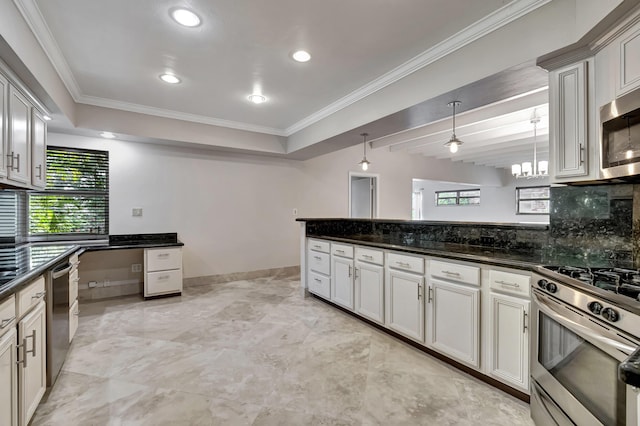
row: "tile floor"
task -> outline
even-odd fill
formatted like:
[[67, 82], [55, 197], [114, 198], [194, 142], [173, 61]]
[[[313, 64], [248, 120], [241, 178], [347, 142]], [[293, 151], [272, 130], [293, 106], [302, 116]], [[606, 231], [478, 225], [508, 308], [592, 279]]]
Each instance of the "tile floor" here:
[[298, 277], [275, 277], [187, 288], [182, 296], [143, 302], [139, 296], [82, 304], [79, 330], [57, 383], [36, 411], [32, 425], [380, 425], [532, 425], [527, 405], [413, 348], [314, 298], [300, 296]]

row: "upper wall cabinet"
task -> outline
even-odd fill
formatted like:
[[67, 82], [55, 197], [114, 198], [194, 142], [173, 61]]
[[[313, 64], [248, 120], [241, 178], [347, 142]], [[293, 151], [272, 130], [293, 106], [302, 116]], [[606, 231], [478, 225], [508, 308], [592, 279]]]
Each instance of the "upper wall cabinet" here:
[[34, 187], [44, 189], [46, 181], [45, 179], [46, 171], [46, 122], [42, 114], [33, 107], [31, 118], [31, 182]]
[[6, 156], [7, 160], [8, 180], [23, 184], [30, 184], [30, 172], [31, 132], [31, 106], [28, 100], [18, 91], [11, 85], [9, 89], [9, 137]]
[[616, 48], [618, 54], [616, 63], [618, 70], [617, 74], [616, 95], [620, 96], [634, 89], [640, 87], [640, 23], [637, 24], [622, 34], [621, 38], [616, 44]]
[[9, 83], [7, 79], [0, 74], [0, 178], [6, 177], [7, 173], [6, 165], [5, 148], [8, 142], [8, 110], [9, 88]]

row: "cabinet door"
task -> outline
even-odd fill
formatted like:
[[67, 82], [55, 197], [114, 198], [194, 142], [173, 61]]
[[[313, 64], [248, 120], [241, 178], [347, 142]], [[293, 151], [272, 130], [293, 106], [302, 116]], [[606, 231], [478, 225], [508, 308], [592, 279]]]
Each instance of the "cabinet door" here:
[[385, 294], [385, 307], [386, 323], [389, 328], [415, 340], [424, 341], [424, 305], [422, 296], [424, 284], [424, 277], [420, 275], [389, 269], [386, 277]]
[[381, 266], [369, 264], [362, 262], [356, 262], [355, 270], [356, 282], [356, 312], [364, 317], [382, 324], [384, 323], [384, 268]]
[[634, 89], [640, 87], [640, 53], [640, 25], [635, 25], [619, 42], [619, 58], [617, 66], [619, 67], [617, 90], [617, 95], [620, 96]]
[[17, 389], [16, 342], [16, 332], [14, 326], [0, 340], [0, 425], [15, 426], [18, 420]]
[[479, 301], [480, 289], [441, 281], [435, 279], [430, 281], [429, 295], [431, 328], [429, 335], [428, 344], [439, 351], [474, 367], [479, 368]]
[[41, 302], [18, 323], [18, 334], [20, 345], [24, 345], [19, 352], [20, 365], [18, 369], [19, 401], [20, 425], [27, 425], [46, 390], [46, 332], [45, 303]]
[[353, 260], [334, 256], [332, 256], [332, 260], [331, 299], [332, 301], [346, 308], [353, 310], [354, 308], [354, 292], [353, 269]]
[[587, 151], [588, 146], [587, 89], [587, 61], [550, 72], [550, 147], [553, 153], [553, 160], [552, 169], [556, 177], [576, 177], [588, 175]]
[[490, 296], [491, 304], [489, 373], [507, 383], [528, 393], [529, 383], [529, 312], [530, 302], [527, 300], [500, 294], [492, 292]]
[[42, 114], [32, 108], [32, 113], [31, 150], [32, 154], [31, 165], [31, 181], [32, 185], [38, 188], [44, 189], [46, 181], [46, 129], [47, 125]]
[[5, 154], [7, 149], [9, 131], [8, 118], [9, 108], [8, 110], [9, 88], [9, 84], [7, 79], [0, 74], [0, 177], [6, 177], [7, 173], [6, 164], [6, 158]]
[[30, 184], [30, 135], [31, 113], [31, 107], [27, 99], [11, 86], [9, 88], [9, 142], [6, 155], [7, 161], [8, 179], [19, 183]]

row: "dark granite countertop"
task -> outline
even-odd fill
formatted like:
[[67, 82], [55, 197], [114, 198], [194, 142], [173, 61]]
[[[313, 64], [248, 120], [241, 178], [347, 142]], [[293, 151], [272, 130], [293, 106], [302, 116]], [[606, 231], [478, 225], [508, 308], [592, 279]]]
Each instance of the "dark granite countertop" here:
[[459, 244], [427, 241], [399, 241], [386, 236], [356, 235], [345, 237], [339, 237], [316, 235], [308, 235], [308, 237], [372, 247], [423, 255], [428, 255], [459, 260], [463, 260], [532, 271], [535, 267], [545, 263], [542, 255], [534, 253], [518, 253], [497, 249], [489, 249], [485, 247], [477, 247]]
[[516, 229], [549, 230], [549, 224], [545, 223], [517, 223], [507, 222], [503, 223], [491, 222], [481, 222], [459, 221], [454, 222], [448, 221], [409, 220], [405, 219], [369, 219], [347, 218], [296, 218], [296, 222], [336, 222], [343, 221], [367, 223], [395, 224], [420, 225], [448, 226], [465, 227], [476, 227], [481, 226], [487, 228], [493, 227], [503, 229]]
[[39, 276], [73, 253], [81, 254], [89, 251], [135, 249], [184, 246], [177, 238], [177, 233], [166, 233], [164, 234], [147, 234], [113, 235], [109, 236], [109, 240], [74, 242], [65, 243], [59, 242], [52, 244], [29, 244], [0, 246], [0, 299], [15, 293]]

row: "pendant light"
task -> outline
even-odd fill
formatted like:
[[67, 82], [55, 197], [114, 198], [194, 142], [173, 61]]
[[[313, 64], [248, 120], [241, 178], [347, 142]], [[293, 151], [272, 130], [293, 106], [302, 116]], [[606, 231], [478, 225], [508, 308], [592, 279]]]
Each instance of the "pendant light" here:
[[537, 115], [535, 109], [530, 121], [534, 127], [534, 139], [533, 162], [524, 162], [521, 164], [513, 164], [511, 167], [512, 175], [517, 178], [543, 178], [548, 176], [548, 161], [543, 160], [538, 162], [537, 159], [537, 125], [540, 121], [540, 117]]
[[451, 137], [449, 141], [444, 144], [444, 146], [449, 147], [450, 153], [457, 153], [459, 146], [464, 143], [458, 139], [455, 133], [455, 124], [456, 106], [458, 106], [462, 103], [459, 101], [453, 101], [447, 104], [449, 107], [453, 107], [453, 129]]
[[364, 155], [362, 160], [359, 164], [361, 167], [363, 171], [367, 171], [369, 166], [371, 163], [367, 160], [366, 155], [366, 139], [368, 135], [368, 133], [362, 133], [359, 135], [363, 137], [364, 151]]

